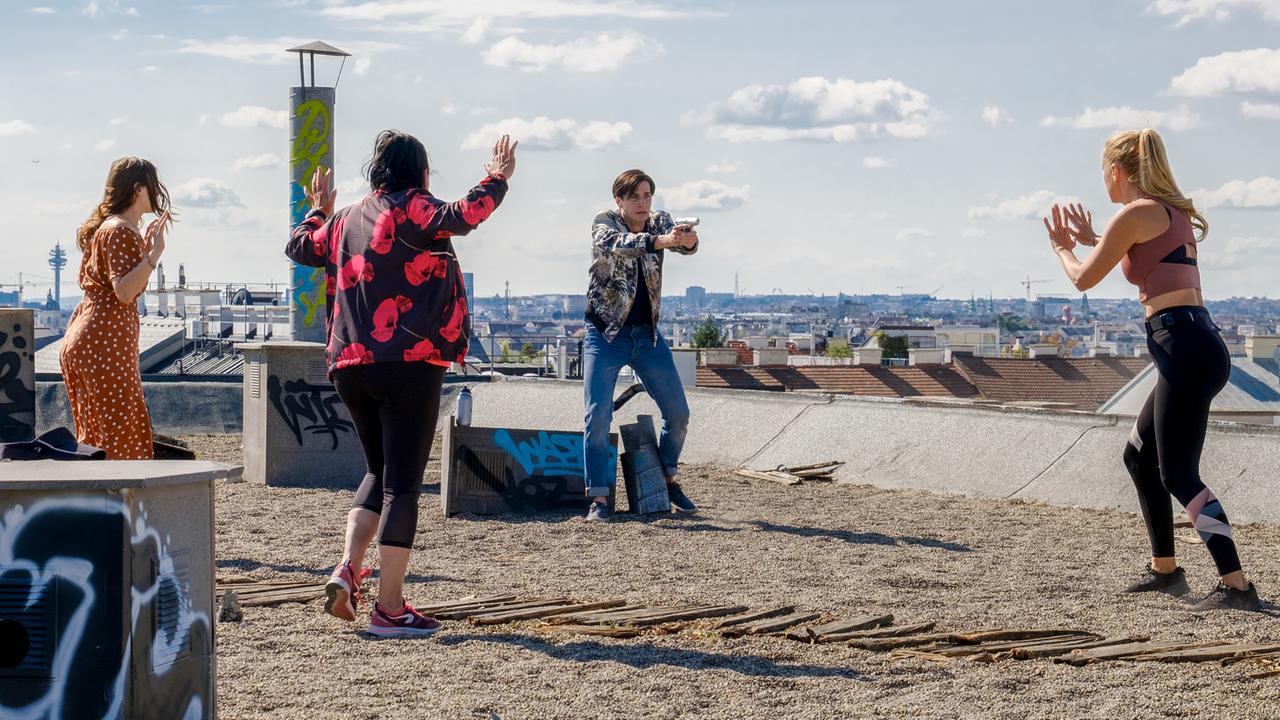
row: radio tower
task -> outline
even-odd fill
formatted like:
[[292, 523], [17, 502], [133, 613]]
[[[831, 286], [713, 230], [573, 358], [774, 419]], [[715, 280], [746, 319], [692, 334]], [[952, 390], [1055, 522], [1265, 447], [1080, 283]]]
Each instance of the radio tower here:
[[53, 270], [54, 274], [54, 300], [60, 310], [61, 308], [61, 270], [68, 264], [66, 252], [61, 248], [60, 241], [55, 243], [55, 248], [50, 251], [48, 263]]

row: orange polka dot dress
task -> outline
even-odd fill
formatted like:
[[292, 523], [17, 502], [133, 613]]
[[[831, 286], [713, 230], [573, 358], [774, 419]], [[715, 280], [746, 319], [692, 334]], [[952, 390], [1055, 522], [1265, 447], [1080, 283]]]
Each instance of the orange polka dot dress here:
[[144, 261], [143, 238], [129, 226], [116, 225], [100, 228], [94, 235], [83, 257], [79, 273], [79, 284], [85, 294], [70, 321], [60, 354], [60, 362], [79, 441], [105, 450], [109, 460], [148, 460], [154, 458], [149, 412], [144, 400], [139, 365], [139, 319], [135, 302], [123, 303], [116, 295], [111, 279], [123, 277]]

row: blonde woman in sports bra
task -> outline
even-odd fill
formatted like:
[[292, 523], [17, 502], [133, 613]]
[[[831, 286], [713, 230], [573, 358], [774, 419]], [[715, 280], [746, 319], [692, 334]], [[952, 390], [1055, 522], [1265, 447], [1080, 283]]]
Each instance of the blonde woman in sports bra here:
[[[1052, 246], [1071, 282], [1082, 292], [1096, 286], [1118, 263], [1127, 279], [1138, 287], [1138, 298], [1145, 310], [1148, 349], [1159, 373], [1157, 383], [1138, 416], [1124, 451], [1124, 462], [1135, 484], [1153, 552], [1145, 572], [1126, 592], [1161, 592], [1178, 595], [1191, 591], [1174, 555], [1172, 496], [1183, 505], [1215, 563], [1220, 579], [1213, 591], [1191, 606], [1193, 610], [1229, 609], [1258, 610], [1262, 607], [1255, 587], [1245, 578], [1224, 507], [1201, 480], [1199, 467], [1212, 400], [1227, 383], [1231, 366], [1228, 350], [1204, 305], [1197, 262], [1198, 244], [1207, 236], [1208, 221], [1180, 191], [1172, 174], [1163, 141], [1154, 129], [1116, 133], [1104, 146], [1102, 167], [1109, 199], [1123, 206], [1099, 237], [1093, 230], [1091, 214], [1080, 205], [1053, 206], [1051, 216], [1044, 219]], [[1074, 255], [1077, 244], [1094, 248], [1082, 261]]]

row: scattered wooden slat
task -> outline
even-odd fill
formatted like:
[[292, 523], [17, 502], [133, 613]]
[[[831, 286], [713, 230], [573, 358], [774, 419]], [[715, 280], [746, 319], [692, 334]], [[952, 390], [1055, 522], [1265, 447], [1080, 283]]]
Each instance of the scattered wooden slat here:
[[621, 615], [628, 614], [648, 607], [641, 604], [631, 604], [604, 611], [591, 611], [547, 618], [546, 622], [553, 624], [607, 624], [611, 618], [615, 618]]
[[956, 635], [952, 633], [927, 633], [918, 635], [884, 638], [858, 638], [848, 641], [847, 645], [851, 647], [874, 651], [883, 651], [914, 647], [939, 643], [950, 643], [956, 641]]
[[1262, 679], [1271, 677], [1280, 676], [1280, 669], [1275, 669], [1248, 674], [1247, 677], [1251, 679]]
[[[665, 616], [676, 613], [704, 610], [706, 606], [674, 606], [662, 607], [642, 606], [630, 608], [624, 606], [613, 611], [585, 614], [581, 616], [565, 616], [576, 618], [575, 623], [589, 625], [621, 624], [633, 621]], [[566, 625], [574, 622], [565, 621]]]
[[718, 630], [789, 613], [795, 610], [794, 606], [786, 605], [788, 606], [778, 606], [725, 619], [718, 622], [712, 626], [712, 630]]
[[890, 655], [890, 659], [916, 659], [942, 663], [951, 662], [953, 659], [931, 652], [903, 648], [894, 650]]
[[619, 638], [633, 638], [642, 634], [643, 630], [639, 628], [631, 627], [589, 625], [555, 624], [542, 626], [540, 629], [544, 631], [559, 632]]
[[925, 633], [935, 628], [935, 623], [929, 622], [903, 626], [890, 627], [825, 635], [820, 641], [825, 643], [834, 642], [843, 642], [848, 640], [898, 637]]
[[504, 603], [509, 603], [516, 600], [517, 595], [497, 595], [479, 598], [468, 598], [450, 602], [437, 603], [416, 609], [425, 614], [477, 607], [491, 606]]
[[646, 617], [625, 621], [624, 624], [632, 626], [647, 626], [679, 621], [719, 617], [740, 613], [746, 610], [745, 606], [724, 605], [671, 613], [650, 617]]
[[1150, 653], [1171, 651], [1181, 649], [1192, 649], [1200, 647], [1208, 647], [1226, 644], [1225, 641], [1215, 641], [1195, 643], [1188, 643], [1184, 641], [1157, 641], [1132, 643], [1094, 649], [1074, 651], [1065, 656], [1054, 658], [1055, 662], [1064, 663], [1079, 666], [1098, 662], [1128, 659]]
[[784, 467], [780, 466], [779, 470], [793, 474], [800, 475], [804, 472], [809, 471], [815, 471], [827, 468], [834, 468], [842, 466], [847, 463], [843, 461], [831, 461], [827, 462], [806, 465]]
[[1280, 651], [1280, 644], [1235, 643], [1193, 648], [1188, 648], [1145, 654], [1131, 659], [1135, 661], [1148, 662], [1193, 662], [1216, 661], [1235, 657], [1242, 654]]
[[804, 628], [807, 638], [819, 642], [824, 636], [886, 626], [891, 624], [894, 618], [893, 614], [882, 614], [857, 617], [849, 620], [837, 621], [816, 626]]
[[745, 469], [734, 470], [734, 474], [753, 479], [765, 480], [790, 486], [799, 484], [803, 481], [801, 478], [774, 472], [763, 472]]
[[1219, 663], [1224, 666], [1228, 666], [1239, 662], [1248, 661], [1270, 662], [1276, 660], [1280, 660], [1280, 652], [1265, 652], [1254, 654], [1248, 654], [1222, 659]]
[[551, 607], [512, 611], [502, 611], [489, 614], [476, 615], [468, 618], [468, 622], [479, 625], [490, 625], [542, 618], [551, 616], [595, 609], [613, 608], [625, 604], [623, 600], [614, 600], [583, 604], [577, 604], [560, 607]]
[[816, 613], [793, 613], [788, 615], [760, 620], [728, 628], [721, 631], [721, 635], [727, 637], [740, 637], [746, 635], [754, 635], [780, 632], [796, 625], [818, 619], [822, 615]]
[[958, 641], [968, 643], [975, 643], [1017, 640], [1031, 640], [1062, 635], [1087, 635], [1093, 637], [1101, 637], [1094, 633], [1076, 629], [1060, 629], [998, 629], [965, 633], [958, 633], [956, 637]]
[[1025, 660], [1055, 657], [1077, 650], [1084, 650], [1150, 641], [1148, 636], [1135, 636], [1131, 637], [1046, 644], [1035, 647], [1016, 648], [1008, 652], [1014, 659]]
[[1092, 635], [1063, 634], [1031, 640], [1011, 640], [974, 644], [963, 644], [947, 648], [935, 650], [938, 654], [950, 657], [962, 657], [985, 652], [997, 652], [1012, 651], [1017, 649], [1038, 647], [1044, 645], [1052, 645], [1070, 641], [1081, 642], [1098, 638]]
[[432, 613], [437, 619], [458, 620], [466, 619], [475, 615], [490, 614], [500, 610], [507, 611], [521, 610], [566, 605], [572, 602], [569, 598], [562, 597], [551, 599], [530, 601], [505, 605], [498, 605], [487, 608], [478, 608], [446, 611]]
[[292, 589], [280, 591], [238, 594], [240, 607], [257, 607], [272, 606], [292, 602], [307, 603], [324, 596], [324, 586], [313, 586], [305, 589]]

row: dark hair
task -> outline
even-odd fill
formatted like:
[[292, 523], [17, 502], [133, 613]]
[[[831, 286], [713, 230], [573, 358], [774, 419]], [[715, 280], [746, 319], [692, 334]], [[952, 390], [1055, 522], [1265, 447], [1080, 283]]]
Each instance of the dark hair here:
[[130, 156], [118, 159], [111, 164], [107, 177], [102, 200], [95, 208], [88, 219], [79, 227], [76, 236], [78, 246], [82, 252], [87, 252], [91, 240], [105, 219], [111, 215], [121, 213], [131, 207], [138, 185], [146, 186], [153, 212], [158, 215], [170, 209], [170, 197], [164, 184], [159, 181], [157, 168], [150, 161], [137, 157]]
[[376, 137], [373, 155], [364, 167], [364, 174], [373, 190], [392, 193], [423, 186], [423, 173], [429, 170], [429, 157], [423, 144], [411, 135], [394, 130], [384, 130]]
[[649, 182], [651, 192], [656, 192], [656, 185], [651, 177], [641, 169], [629, 169], [618, 175], [613, 184], [613, 197], [625, 199], [633, 195], [637, 192], [640, 183]]

